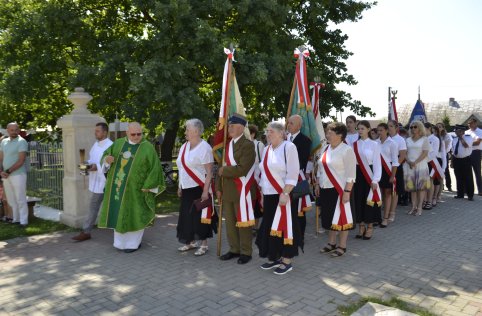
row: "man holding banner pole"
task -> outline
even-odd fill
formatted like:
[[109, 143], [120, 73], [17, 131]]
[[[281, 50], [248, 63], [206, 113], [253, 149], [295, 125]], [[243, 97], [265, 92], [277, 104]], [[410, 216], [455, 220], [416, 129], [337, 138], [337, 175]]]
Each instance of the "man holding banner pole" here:
[[252, 259], [252, 227], [255, 223], [254, 211], [252, 202], [255, 196], [254, 164], [255, 160], [255, 150], [253, 142], [249, 140], [244, 136], [244, 132], [247, 121], [245, 117], [235, 112], [228, 120], [228, 133], [231, 140], [226, 143], [225, 152], [225, 158], [223, 166], [219, 168], [216, 183], [216, 193], [217, 197], [220, 202], [226, 222], [226, 231], [230, 250], [219, 258], [225, 261], [238, 257], [238, 264], [246, 264]]

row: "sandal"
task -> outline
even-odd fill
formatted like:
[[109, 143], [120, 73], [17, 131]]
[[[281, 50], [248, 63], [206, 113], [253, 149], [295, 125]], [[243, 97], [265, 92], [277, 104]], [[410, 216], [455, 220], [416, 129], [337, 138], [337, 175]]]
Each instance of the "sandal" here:
[[390, 213], [390, 215], [388, 219], [389, 222], [394, 222], [395, 220], [395, 213]]
[[413, 215], [418, 211], [417, 208], [414, 208], [410, 210], [406, 213], [409, 215]]
[[182, 246], [178, 248], [178, 251], [183, 252], [191, 250], [197, 248], [197, 244], [195, 243], [189, 243], [191, 244], [187, 244]]
[[207, 245], [205, 246], [200, 246], [196, 251], [194, 254], [196, 256], [200, 256], [205, 255], [208, 250], [208, 246]]
[[336, 244], [332, 244], [328, 243], [327, 246], [326, 246], [319, 251], [322, 253], [329, 253], [335, 250], [336, 248], [337, 250]]
[[366, 232], [366, 226], [364, 225], [360, 225], [359, 234], [358, 234], [354, 237], [357, 239], [362, 239]]
[[[428, 202], [426, 202], [424, 206], [423, 208], [422, 206], [422, 209], [427, 210], [431, 210], [432, 208], [432, 203]], [[418, 212], [417, 213], [418, 215]]]
[[412, 214], [416, 216], [421, 216], [422, 214], [422, 210], [418, 210], [415, 214]]
[[343, 256], [346, 252], [347, 248], [337, 247], [335, 251], [331, 254], [331, 257], [334, 258]]
[[[389, 218], [387, 217], [386, 219], [384, 216], [382, 223], [379, 224], [380, 228], [386, 228], [388, 225]], [[386, 224], [383, 224], [383, 222], [386, 222]]]
[[[372, 227], [374, 226], [368, 226], [367, 230], [366, 231], [364, 237], [363, 235], [363, 240], [370, 240], [372, 237], [374, 228]], [[369, 234], [371, 235], [367, 236], [369, 232], [371, 233]]]

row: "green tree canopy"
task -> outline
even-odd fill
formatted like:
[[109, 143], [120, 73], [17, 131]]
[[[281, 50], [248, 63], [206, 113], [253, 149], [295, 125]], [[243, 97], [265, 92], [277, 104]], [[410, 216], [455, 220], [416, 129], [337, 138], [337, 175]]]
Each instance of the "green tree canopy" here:
[[222, 76], [225, 58], [223, 47], [235, 44], [236, 74], [246, 108], [252, 121], [263, 124], [271, 118], [285, 116], [294, 74], [295, 60], [292, 56], [293, 48], [307, 44], [312, 50], [308, 65], [309, 80], [318, 75], [327, 84], [322, 96], [321, 114], [327, 116], [331, 108], [351, 110], [360, 115], [368, 114], [371, 110], [352, 98], [349, 94], [334, 87], [338, 83], [356, 84], [355, 78], [347, 73], [345, 61], [351, 54], [343, 45], [347, 37], [335, 26], [343, 22], [360, 20], [363, 11], [371, 7], [374, 3], [350, 0], [331, 1], [259, 0], [21, 0], [0, 0], [0, 93], [1, 125], [13, 119], [28, 127], [55, 125], [57, 119], [71, 109], [66, 97], [75, 86], [83, 86], [94, 98], [89, 107], [112, 121], [117, 112], [121, 118], [141, 121], [152, 130], [161, 124], [175, 134], [181, 120], [193, 117], [201, 118], [207, 126], [214, 125], [219, 108]]

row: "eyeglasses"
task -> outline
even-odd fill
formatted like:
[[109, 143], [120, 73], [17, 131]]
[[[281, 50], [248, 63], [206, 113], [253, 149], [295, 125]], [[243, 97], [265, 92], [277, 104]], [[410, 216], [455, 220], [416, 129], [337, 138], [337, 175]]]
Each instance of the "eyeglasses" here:
[[416, 126], [410, 126], [410, 129], [416, 129], [418, 127]]
[[142, 133], [130, 133], [131, 136], [142, 136]]

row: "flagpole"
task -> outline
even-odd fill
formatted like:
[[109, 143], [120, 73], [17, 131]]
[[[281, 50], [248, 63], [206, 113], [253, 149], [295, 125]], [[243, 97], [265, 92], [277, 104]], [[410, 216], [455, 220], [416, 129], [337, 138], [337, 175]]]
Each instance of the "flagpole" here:
[[393, 119], [392, 117], [391, 119], [391, 112], [390, 114], [391, 110], [391, 87], [388, 87], [388, 120]]
[[[222, 195], [221, 200], [217, 202], [220, 204], [219, 209], [219, 214], [217, 242], [217, 254], [218, 258], [221, 254], [222, 240], [222, 218], [223, 210]], [[223, 167], [225, 159], [226, 153], [227, 132], [228, 128], [228, 119], [229, 118], [225, 117], [225, 122], [223, 134], [223, 143], [222, 152], [221, 167]], [[226, 91], [230, 91], [232, 66], [232, 58], [229, 65], [227, 80]], [[230, 98], [226, 98], [225, 108], [225, 112], [227, 113], [230, 105]], [[222, 192], [224, 192], [224, 179], [225, 178], [221, 177], [221, 184]], [[231, 53], [233, 50], [233, 45], [231, 42], [230, 47]]]

